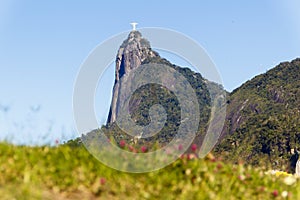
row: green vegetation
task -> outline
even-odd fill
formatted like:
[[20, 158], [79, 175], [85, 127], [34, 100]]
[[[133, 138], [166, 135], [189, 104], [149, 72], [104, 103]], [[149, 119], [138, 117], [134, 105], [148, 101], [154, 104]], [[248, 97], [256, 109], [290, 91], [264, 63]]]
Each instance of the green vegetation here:
[[[154, 144], [158, 144], [159, 146], [163, 146], [169, 143], [173, 139], [175, 134], [177, 134], [178, 129], [182, 121], [187, 120], [181, 118], [181, 109], [177, 98], [172, 91], [158, 84], [146, 84], [135, 91], [134, 94], [130, 97], [129, 106], [131, 117], [138, 125], [145, 126], [150, 123], [149, 111], [152, 106], [156, 104], [162, 105], [167, 114], [167, 119], [161, 131], [153, 137], [142, 138], [138, 141], [139, 145], [144, 145], [151, 146]], [[205, 136], [211, 114], [212, 101], [221, 93], [226, 94], [222, 86], [208, 81], [202, 77], [200, 73], [196, 73], [188, 68], [183, 68], [172, 64], [167, 60], [158, 56], [156, 57], [147, 57], [142, 64], [149, 64], [154, 65], [158, 64], [162, 65], [166, 65], [180, 73], [188, 82], [195, 92], [198, 102], [199, 108], [199, 112], [201, 115], [198, 127], [199, 127], [196, 138], [194, 142], [200, 145], [204, 136]], [[133, 140], [133, 137], [127, 134], [118, 127], [114, 122], [101, 128], [104, 133], [109, 137], [113, 136], [116, 141], [125, 140], [128, 142]], [[186, 84], [181, 84], [177, 90], [178, 91], [185, 91]], [[86, 135], [96, 138], [97, 130], [96, 130]], [[157, 79], [166, 79], [166, 76], [160, 77]], [[158, 77], [158, 74], [153, 74], [153, 76]], [[211, 95], [208, 88], [209, 86], [211, 89]], [[152, 76], [149, 71], [147, 75]]]
[[32, 200], [39, 199], [146, 199], [248, 199], [300, 199], [300, 181], [293, 176], [266, 174], [267, 168], [253, 168], [242, 164], [232, 165], [216, 159], [211, 155], [204, 159], [200, 160], [196, 159], [191, 156], [179, 159], [168, 167], [154, 172], [143, 174], [135, 174], [123, 173], [107, 167], [103, 165], [95, 159], [87, 152], [83, 146], [62, 145], [57, 147], [32, 147], [16, 146], [5, 144], [0, 144], [1, 161], [0, 166], [1, 173], [0, 180], [0, 187], [1, 199], [5, 200], [14, 199], [28, 199]]
[[[268, 170], [277, 169], [293, 173], [298, 154], [291, 153], [300, 148], [300, 72], [300, 59], [284, 63], [265, 73], [254, 78], [235, 90], [227, 98], [223, 88], [219, 85], [208, 81], [199, 74], [188, 69], [173, 65], [168, 61], [157, 55], [153, 57], [147, 57], [142, 64], [161, 64], [168, 65], [185, 77], [195, 91], [201, 113], [197, 135], [191, 146], [182, 157], [163, 169], [153, 172], [141, 174], [124, 173], [110, 168], [102, 164], [87, 151], [82, 143], [88, 141], [89, 149], [98, 153], [97, 148], [109, 142], [131, 152], [138, 153], [145, 153], [156, 149], [169, 143], [175, 136], [182, 121], [187, 120], [193, 121], [188, 118], [182, 119], [180, 103], [173, 92], [158, 84], [148, 84], [136, 90], [129, 101], [129, 108], [132, 119], [139, 125], [144, 126], [150, 124], [149, 109], [156, 104], [163, 106], [167, 114], [167, 119], [162, 130], [157, 135], [147, 138], [132, 137], [124, 132], [114, 123], [108, 124], [66, 144], [55, 147], [37, 147], [15, 146], [0, 142], [0, 199], [8, 200], [13, 199], [62, 199], [164, 199], [217, 199], [300, 199], [300, 182], [297, 177], [287, 173]], [[199, 159], [195, 153], [202, 143], [210, 121], [215, 123], [214, 129], [221, 122], [220, 111], [215, 111], [217, 107], [223, 109], [225, 97], [228, 105], [225, 124], [219, 144], [215, 148], [213, 153], [217, 158], [210, 154], [204, 159]], [[134, 164], [113, 150], [100, 152], [106, 159], [126, 167]], [[144, 167], [152, 164], [153, 159], [142, 162], [135, 158], [137, 165]], [[175, 82], [179, 76], [169, 79], [163, 75], [158, 79]], [[101, 131], [110, 139], [106, 141], [99, 141]], [[185, 91], [186, 85], [179, 82], [178, 91]], [[150, 48], [149, 42], [144, 39], [140, 42]], [[171, 151], [179, 151], [179, 146], [172, 146]], [[137, 37], [141, 34], [137, 31], [132, 33], [132, 37]], [[121, 47], [125, 46], [129, 40], [125, 40]], [[217, 102], [216, 108], [211, 102]], [[215, 139], [209, 138], [208, 143]], [[189, 105], [194, 104], [190, 99]], [[195, 113], [193, 109], [188, 113]]]
[[257, 76], [232, 92], [228, 101], [226, 126], [223, 132], [226, 136], [214, 151], [219, 155], [223, 155], [227, 159], [237, 162], [239, 159], [247, 161], [247, 163], [253, 165], [268, 164], [277, 169], [287, 170], [294, 173], [294, 166], [290, 166], [297, 158], [291, 153], [292, 149], [300, 149], [300, 83], [300, 59], [293, 60], [295, 61], [282, 63], [276, 67], [263, 74]]

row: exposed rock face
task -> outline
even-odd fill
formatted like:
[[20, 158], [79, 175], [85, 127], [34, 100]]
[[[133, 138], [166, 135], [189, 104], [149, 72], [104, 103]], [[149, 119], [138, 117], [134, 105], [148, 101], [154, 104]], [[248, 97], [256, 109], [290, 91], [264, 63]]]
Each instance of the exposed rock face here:
[[107, 123], [112, 123], [116, 121], [116, 117], [118, 112], [118, 107], [120, 96], [120, 89], [122, 84], [122, 80], [121, 78], [125, 75], [129, 74], [132, 70], [138, 67], [148, 58], [158, 57], [160, 55], [151, 49], [150, 44], [147, 40], [143, 38], [140, 32], [136, 31], [132, 31], [127, 38], [120, 47], [117, 54], [116, 60], [115, 81], [113, 91], [112, 101]]
[[[191, 128], [198, 126], [194, 143], [201, 144], [206, 135], [211, 114], [212, 102], [218, 102], [219, 106], [223, 105], [222, 101], [217, 101], [224, 93], [223, 88], [219, 85], [203, 78], [200, 73], [193, 72], [191, 69], [174, 65], [165, 58], [160, 57], [158, 53], [152, 50], [148, 41], [142, 37], [138, 31], [132, 31], [120, 47], [116, 59], [115, 81], [110, 111], [107, 122], [109, 131], [115, 138], [129, 141], [133, 140], [132, 135], [144, 135], [139, 140], [139, 144], [157, 144], [164, 146], [171, 142], [177, 135], [179, 129], [183, 127], [187, 134]], [[159, 116], [166, 114], [166, 118], [151, 118], [151, 113], [155, 107], [154, 105], [159, 105], [163, 108], [165, 112], [159, 111]], [[158, 84], [151, 82], [136, 88], [139, 83], [145, 82], [150, 77], [155, 77], [155, 80]], [[200, 121], [196, 122], [195, 112], [201, 113]], [[174, 87], [174, 91], [158, 83], [163, 82], [170, 87]], [[196, 103], [198, 99], [199, 108], [190, 110]], [[189, 95], [184, 94], [190, 86], [192, 91]], [[217, 125], [215, 126], [210, 126], [210, 130], [217, 130]], [[157, 69], [155, 70], [147, 69], [147, 65]], [[181, 102], [184, 97], [187, 103]], [[186, 124], [199, 123], [192, 126]], [[125, 130], [131, 130], [130, 135]], [[160, 72], [156, 67], [161, 66]], [[153, 128], [147, 130], [148, 126]], [[156, 133], [155, 130], [161, 130]], [[193, 99], [193, 91], [195, 95]]]

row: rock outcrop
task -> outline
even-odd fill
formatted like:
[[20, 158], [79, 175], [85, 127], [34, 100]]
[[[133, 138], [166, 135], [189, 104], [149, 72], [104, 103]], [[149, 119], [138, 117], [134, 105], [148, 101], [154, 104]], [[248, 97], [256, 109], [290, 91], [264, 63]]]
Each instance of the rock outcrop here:
[[113, 89], [113, 94], [112, 99], [111, 106], [107, 122], [109, 124], [115, 122], [117, 117], [118, 109], [118, 105], [120, 97], [120, 85], [122, 85], [122, 77], [130, 73], [130, 71], [140, 66], [145, 60], [150, 58], [159, 57], [158, 53], [157, 53], [151, 49], [150, 44], [146, 39], [142, 37], [141, 33], [137, 31], [131, 31], [128, 37], [123, 43], [120, 47], [117, 54], [116, 60], [115, 81]]
[[[194, 142], [200, 147], [202, 142], [206, 135], [212, 110], [212, 102], [219, 102], [220, 106], [223, 105], [222, 101], [216, 101], [216, 98], [220, 98], [225, 93], [223, 87], [207, 80], [199, 73], [194, 72], [189, 68], [177, 66], [168, 61], [167, 59], [160, 57], [158, 53], [152, 50], [149, 42], [137, 31], [132, 31], [120, 47], [118, 51], [116, 59], [115, 80], [110, 110], [107, 122], [108, 128], [117, 141], [120, 139], [130, 141], [132, 135], [143, 134], [144, 138], [139, 139], [140, 144], [146, 144], [154, 143], [163, 146], [172, 141], [177, 134], [179, 129], [183, 125], [193, 123], [196, 118], [193, 114], [197, 112], [201, 113], [198, 124], [194, 125], [199, 127]], [[156, 118], [151, 118], [151, 109], [153, 112], [154, 105], [160, 105], [164, 110], [166, 115], [166, 119]], [[156, 83], [164, 82], [175, 89], [173, 91], [162, 85], [151, 82], [140, 87], [135, 88], [140, 80], [144, 81], [150, 77], [155, 77]], [[192, 97], [192, 92], [188, 95], [184, 94], [190, 86], [195, 94], [195, 98]], [[146, 66], [156, 67], [160, 66], [162, 71], [156, 70], [154, 71], [149, 68], [145, 71]], [[140, 127], [148, 127], [149, 125], [153, 130], [149, 132], [144, 129], [140, 131]], [[186, 99], [188, 103], [179, 102], [179, 95]], [[197, 100], [199, 108], [190, 110], [195, 105]], [[190, 128], [194, 126], [186, 126], [186, 134]], [[159, 112], [159, 117], [164, 116], [163, 112]], [[132, 134], [128, 134], [125, 130], [130, 130]], [[161, 130], [155, 134], [155, 130], [161, 129]], [[183, 115], [185, 112], [188, 116]], [[181, 107], [185, 105], [191, 106]]]

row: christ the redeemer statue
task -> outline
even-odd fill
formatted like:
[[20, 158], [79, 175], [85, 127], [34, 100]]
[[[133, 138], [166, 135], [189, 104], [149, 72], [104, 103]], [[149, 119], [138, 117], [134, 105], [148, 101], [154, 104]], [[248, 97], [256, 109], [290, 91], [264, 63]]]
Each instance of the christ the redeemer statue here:
[[136, 25], [139, 23], [133, 22], [129, 24], [133, 25], [132, 26], [132, 30], [135, 31], [136, 29]]

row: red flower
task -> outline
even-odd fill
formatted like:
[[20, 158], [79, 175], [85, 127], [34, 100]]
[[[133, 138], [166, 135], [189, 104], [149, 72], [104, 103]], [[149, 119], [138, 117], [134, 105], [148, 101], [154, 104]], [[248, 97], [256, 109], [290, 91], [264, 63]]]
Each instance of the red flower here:
[[272, 193], [273, 196], [276, 197], [278, 196], [278, 190], [274, 190]]
[[143, 153], [147, 152], [147, 147], [146, 146], [142, 146], [141, 149], [142, 154]]
[[135, 150], [133, 146], [129, 145], [128, 148], [130, 151], [134, 152], [134, 150]]
[[100, 184], [103, 185], [106, 183], [106, 179], [102, 177], [100, 179]]
[[127, 143], [123, 140], [122, 139], [119, 143], [119, 146], [122, 148], [124, 148], [126, 144]]
[[197, 145], [196, 144], [192, 144], [191, 149], [194, 153], [197, 149]]

